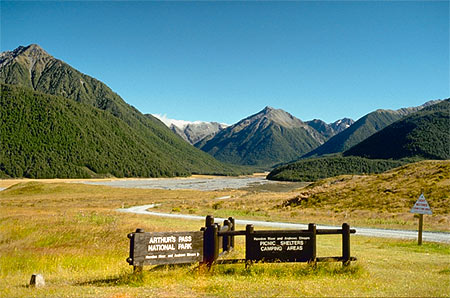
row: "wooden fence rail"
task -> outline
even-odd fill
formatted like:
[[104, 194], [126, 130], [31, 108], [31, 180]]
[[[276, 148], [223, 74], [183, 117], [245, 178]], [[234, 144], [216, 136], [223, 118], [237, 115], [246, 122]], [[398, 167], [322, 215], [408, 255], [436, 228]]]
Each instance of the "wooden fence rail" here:
[[[312, 263], [329, 261], [341, 262], [345, 267], [357, 259], [350, 255], [350, 234], [356, 233], [355, 229], [351, 229], [347, 223], [342, 224], [342, 229], [318, 229], [314, 223], [310, 223], [306, 230], [255, 230], [254, 225], [247, 225], [245, 230], [235, 231], [235, 220], [231, 217], [224, 221], [222, 225], [214, 222], [214, 216], [208, 215], [205, 220], [205, 227], [201, 228], [199, 232], [169, 232], [147, 233], [140, 229], [133, 233], [128, 234], [130, 241], [130, 255], [127, 262], [137, 270], [142, 270], [143, 265], [160, 264], [175, 264], [199, 262], [208, 266], [215, 264], [235, 263], [244, 262], [248, 265], [257, 262], [307, 262]], [[317, 257], [317, 235], [342, 235], [342, 256], [324, 257]], [[234, 250], [236, 236], [245, 236], [245, 259], [231, 259], [223, 260], [218, 258]]]

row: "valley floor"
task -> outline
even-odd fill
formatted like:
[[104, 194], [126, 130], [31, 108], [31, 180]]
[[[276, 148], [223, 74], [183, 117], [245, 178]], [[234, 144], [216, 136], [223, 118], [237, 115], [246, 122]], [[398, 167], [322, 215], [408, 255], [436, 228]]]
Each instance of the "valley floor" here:
[[[360, 236], [351, 236], [351, 254], [359, 259], [349, 267], [343, 269], [339, 263], [320, 263], [316, 268], [303, 264], [258, 264], [246, 269], [242, 264], [216, 266], [212, 271], [199, 268], [198, 264], [168, 267], [147, 267], [142, 274], [132, 274], [132, 268], [125, 261], [129, 252], [129, 240], [126, 235], [140, 227], [149, 232], [174, 231], [198, 231], [204, 224], [204, 220], [190, 221], [136, 214], [121, 213], [114, 210], [140, 205], [159, 204], [154, 210], [158, 212], [204, 216], [212, 213], [216, 218], [232, 216], [239, 219], [339, 225], [346, 221], [352, 226], [416, 229], [418, 220], [409, 211], [409, 206], [399, 206], [399, 201], [394, 200], [392, 205], [384, 205], [384, 210], [365, 208], [340, 210], [335, 202], [317, 207], [286, 205], [284, 203], [302, 194], [305, 189], [271, 192], [263, 185], [259, 187], [210, 191], [112, 188], [108, 186], [64, 183], [60, 180], [32, 181], [27, 180], [11, 186], [13, 180], [1, 180], [0, 187], [10, 187], [0, 192], [0, 215], [0, 297], [225, 297], [370, 296], [446, 297], [450, 291], [450, 245], [425, 241], [424, 245], [418, 247], [415, 240], [398, 240]], [[331, 256], [341, 254], [340, 236], [321, 236], [317, 242], [318, 256]], [[437, 213], [425, 217], [425, 231], [449, 231], [449, 213], [437, 208]], [[43, 273], [47, 286], [39, 290], [27, 287], [32, 273]], [[242, 258], [244, 254], [244, 239], [238, 238], [232, 257]], [[386, 212], [386, 206], [393, 206], [395, 212]]]
[[[98, 182], [101, 183], [107, 183], [117, 181], [121, 181], [125, 182], [132, 181], [149, 181], [153, 180], [157, 181], [166, 180], [177, 180], [200, 179], [233, 179], [234, 177], [221, 176], [207, 175], [193, 175], [189, 177], [162, 178], [101, 178], [79, 179], [67, 179], [63, 178], [43, 179], [30, 179], [26, 178], [18, 179], [0, 179], [0, 188], [6, 188], [19, 183], [31, 182], [50, 183], [79, 183], [86, 182], [94, 184]], [[239, 176], [239, 178], [264, 178], [269, 173], [256, 173], [252, 175]]]

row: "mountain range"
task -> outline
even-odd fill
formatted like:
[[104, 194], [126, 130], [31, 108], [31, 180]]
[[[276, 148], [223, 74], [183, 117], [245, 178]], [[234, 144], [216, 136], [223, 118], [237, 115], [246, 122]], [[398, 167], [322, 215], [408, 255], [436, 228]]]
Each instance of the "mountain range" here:
[[340, 133], [350, 127], [355, 121], [349, 118], [344, 118], [339, 120], [338, 120], [333, 123], [328, 124], [325, 122], [319, 119], [315, 119], [310, 121], [306, 121], [306, 125], [307, 124], [312, 127], [325, 137], [327, 140], [335, 135]]
[[344, 152], [373, 134], [400, 119], [423, 108], [436, 103], [440, 101], [436, 100], [431, 100], [420, 106], [414, 107], [403, 108], [396, 110], [390, 110], [380, 109], [370, 113], [362, 117], [352, 124], [348, 129], [344, 130], [332, 137], [325, 143], [313, 150], [302, 156], [302, 158], [322, 156], [323, 155]]
[[288, 113], [280, 109], [275, 109], [271, 107], [265, 107], [263, 110], [240, 121], [218, 132], [214, 137], [207, 141], [197, 143], [196, 146], [221, 161], [234, 164], [247, 165], [261, 167], [270, 167], [277, 163], [289, 161], [317, 147], [325, 141], [326, 137], [304, 122]]
[[450, 159], [450, 98], [440, 101], [434, 101], [432, 105], [428, 104], [411, 114], [408, 110], [408, 115], [380, 130], [341, 154], [328, 155], [316, 158], [304, 158], [292, 163], [285, 164], [271, 171], [267, 179], [290, 181], [311, 181], [346, 174], [359, 174], [380, 173], [400, 165], [424, 159], [434, 159], [441, 160]]
[[[195, 146], [210, 154], [220, 161], [241, 165], [255, 166], [261, 169], [267, 169], [285, 163], [305, 158], [316, 157], [344, 152], [367, 138], [398, 120], [427, 107], [437, 104], [441, 100], [432, 100], [416, 107], [410, 107], [393, 110], [379, 109], [360, 118], [356, 122], [348, 118], [344, 118], [333, 123], [328, 124], [318, 119], [304, 122], [283, 110], [267, 107], [258, 113], [248, 117], [231, 126], [221, 129], [217, 128], [205, 138], [199, 137], [193, 142]], [[187, 140], [186, 133], [187, 124], [175, 126], [174, 124], [167, 123], [175, 132]]]
[[210, 140], [197, 142], [196, 146], [220, 160], [228, 163], [257, 166], [261, 168], [268, 168], [303, 158], [315, 157], [344, 152], [367, 138], [398, 120], [403, 118], [426, 107], [437, 104], [441, 100], [431, 100], [420, 106], [403, 108], [396, 110], [377, 110], [362, 117], [355, 122], [351, 119], [345, 118], [329, 124], [317, 119], [305, 122], [301, 121], [283, 110], [267, 107], [262, 111], [243, 120], [219, 132]]
[[296, 160], [324, 156], [343, 152], [343, 156], [333, 156], [334, 160], [312, 159], [306, 164], [297, 163], [292, 169], [309, 169], [333, 164], [333, 173], [352, 168], [358, 163], [366, 163], [360, 170], [373, 169], [380, 171], [397, 163], [365, 161], [357, 158], [449, 158], [445, 150], [448, 146], [448, 101], [430, 101], [421, 106], [396, 110], [377, 110], [362, 117], [355, 122], [347, 118], [328, 124], [318, 119], [304, 122], [285, 111], [269, 107], [230, 126], [214, 122], [191, 122], [170, 120], [165, 117], [143, 114], [125, 101], [102, 82], [78, 71], [64, 62], [53, 57], [36, 44], [0, 53], [1, 113], [2, 121], [0, 128], [0, 177], [30, 177], [34, 178], [115, 176], [134, 177], [185, 176], [194, 173], [229, 175], [248, 171], [241, 166], [250, 166], [254, 169], [263, 170]]
[[420, 110], [401, 119], [370, 136], [348, 150], [344, 152], [344, 156], [358, 156], [373, 159], [396, 159], [416, 157], [427, 159], [436, 159], [441, 160], [450, 159], [450, 99], [447, 99], [432, 105], [422, 106]]
[[[53, 57], [36, 44], [0, 53], [0, 82], [7, 85], [2, 85], [2, 130], [0, 146], [0, 170], [3, 176], [40, 178], [45, 177], [95, 176], [100, 175], [155, 177], [189, 175], [193, 173], [228, 174], [236, 173], [234, 167], [220, 163], [209, 155], [188, 144], [177, 136], [160, 121], [151, 115], [144, 115], [126, 102], [103, 83], [78, 71], [64, 62]], [[72, 158], [72, 145], [88, 147], [79, 149], [78, 157]], [[83, 115], [100, 115], [97, 120], [87, 121]], [[98, 135], [97, 127], [105, 128], [104, 138]], [[21, 131], [31, 139], [16, 136], [16, 131]], [[60, 172], [52, 172], [51, 167], [60, 168]], [[53, 153], [60, 157], [55, 161]], [[57, 134], [67, 131], [67, 135]], [[39, 107], [35, 112], [33, 107]], [[73, 101], [81, 105], [74, 105]]]
[[[173, 131], [180, 136], [186, 141], [193, 145], [202, 142], [196, 147], [201, 147], [212, 138], [220, 131], [228, 127], [230, 125], [216, 122], [196, 121], [190, 121], [170, 119], [162, 115], [157, 114], [153, 114], [153, 116], [160, 120]], [[313, 128], [318, 132], [326, 139], [327, 139], [341, 132], [351, 126], [355, 121], [349, 118], [348, 118], [344, 118], [329, 124], [319, 119], [310, 120], [305, 122], [308, 125]]]
[[178, 120], [170, 119], [164, 116], [155, 114], [151, 116], [154, 116], [160, 120], [174, 132], [181, 137], [190, 144], [194, 145], [199, 142], [204, 140], [208, 140], [212, 138], [216, 133], [229, 126], [229, 125], [221, 123], [216, 122], [196, 121], [190, 121]]

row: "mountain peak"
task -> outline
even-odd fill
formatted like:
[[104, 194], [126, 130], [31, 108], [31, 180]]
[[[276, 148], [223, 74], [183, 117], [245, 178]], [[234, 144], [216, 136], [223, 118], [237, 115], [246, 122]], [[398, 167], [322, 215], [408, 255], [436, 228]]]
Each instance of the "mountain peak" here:
[[277, 109], [267, 106], [263, 110], [242, 120], [235, 124], [218, 132], [214, 137], [206, 141], [197, 143], [195, 147], [200, 148], [204, 151], [209, 153], [218, 159], [225, 162], [244, 165], [254, 165], [264, 167], [269, 167], [277, 163], [289, 161], [299, 156], [304, 152], [310, 151], [321, 144], [323, 138], [319, 133], [299, 119], [281, 109]]
[[285, 127], [304, 127], [305, 125], [301, 120], [293, 116], [287, 112], [281, 109], [276, 109], [267, 105], [263, 110], [256, 114], [246, 119], [253, 121], [257, 120], [259, 121], [265, 119], [278, 124]]
[[28, 69], [31, 71], [35, 64], [40, 61], [40, 62], [45, 63], [44, 60], [47, 61], [53, 57], [49, 54], [37, 44], [31, 44], [27, 46], [20, 46], [12, 51], [7, 51], [0, 53], [0, 68], [7, 65], [19, 60], [26, 64]]
[[267, 112], [265, 113], [270, 112], [276, 109], [270, 106], [266, 106], [261, 112]]
[[30, 44], [29, 46], [25, 47], [24, 48], [24, 52], [26, 52], [34, 54], [42, 54], [49, 55], [44, 49], [37, 44]]
[[43, 50], [42, 47], [41, 47], [37, 44], [30, 44], [30, 45], [26, 47], [29, 49], [36, 49]]
[[45, 50], [38, 45], [36, 44], [32, 44], [26, 47], [22, 47], [23, 50], [19, 53], [24, 55], [31, 59], [36, 60], [41, 59], [45, 57], [51, 57]]
[[201, 141], [206, 138], [210, 139], [218, 132], [229, 126], [229, 125], [221, 123], [214, 122], [198, 121], [190, 121], [170, 119], [166, 115], [156, 114], [151, 115], [157, 118], [173, 131], [184, 139], [184, 140], [193, 145]]
[[7, 51], [0, 53], [0, 55], [1, 59], [6, 58], [13, 59], [21, 55], [24, 55], [29, 57], [32, 56], [50, 56], [46, 51], [37, 44], [31, 44], [27, 46], [20, 46], [15, 49], [11, 51]]

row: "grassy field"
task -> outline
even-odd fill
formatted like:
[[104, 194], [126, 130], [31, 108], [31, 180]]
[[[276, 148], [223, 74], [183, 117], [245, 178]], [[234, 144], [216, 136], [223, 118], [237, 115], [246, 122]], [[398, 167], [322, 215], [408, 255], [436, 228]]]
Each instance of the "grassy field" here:
[[[200, 221], [184, 221], [114, 212], [116, 208], [162, 202], [161, 208], [181, 208], [177, 212], [201, 214], [206, 211], [243, 218], [270, 218], [276, 216], [294, 221], [322, 223], [326, 221], [326, 211], [322, 210], [304, 217], [302, 213], [292, 216], [293, 211], [277, 207], [296, 193], [283, 193], [234, 190], [208, 192], [131, 189], [123, 189], [79, 184], [23, 182], [0, 192], [0, 255], [0, 297], [202, 297], [206, 296], [233, 297], [356, 296], [447, 296], [450, 291], [450, 245], [427, 243], [419, 248], [414, 241], [402, 241], [352, 236], [352, 255], [359, 259], [349, 267], [343, 269], [339, 263], [321, 264], [314, 268], [304, 264], [258, 264], [246, 269], [243, 264], [216, 266], [211, 272], [196, 265], [170, 267], [149, 267], [141, 274], [132, 274], [132, 268], [125, 261], [128, 255], [129, 241], [126, 235], [139, 227], [149, 231], [196, 231], [204, 224]], [[332, 256], [340, 254], [340, 236], [319, 236], [318, 247], [318, 256]], [[47, 284], [42, 290], [27, 287], [32, 273], [43, 273]], [[244, 254], [244, 241], [238, 237], [236, 249], [231, 257], [243, 258]], [[349, 213], [346, 219], [353, 225], [359, 221], [363, 222], [364, 215]], [[439, 223], [427, 219], [429, 229], [441, 229]], [[233, 196], [228, 200], [214, 200], [227, 195]], [[337, 213], [335, 220], [339, 221], [345, 215]], [[416, 222], [410, 214], [411, 222]], [[375, 227], [381, 224], [374, 222]]]
[[[200, 214], [212, 214], [217, 217], [225, 217], [248, 218], [264, 220], [306, 223], [312, 222], [339, 226], [344, 222], [348, 222], [351, 226], [406, 229], [417, 230], [418, 219], [409, 212], [422, 192], [425, 196], [433, 211], [433, 215], [425, 217], [425, 229], [433, 231], [450, 231], [450, 161], [424, 161], [407, 165], [381, 174], [371, 175], [348, 175], [325, 179], [291, 191], [283, 192], [271, 191], [270, 185], [263, 186], [265, 191], [260, 191], [257, 187], [246, 191], [238, 190], [231, 190], [224, 193], [232, 198], [224, 200], [216, 200], [224, 194], [213, 193], [205, 198], [197, 197], [194, 201], [185, 199], [182, 195], [177, 198], [161, 200], [162, 205], [156, 209], [166, 212]], [[276, 185], [273, 190], [278, 190], [280, 186]]]

